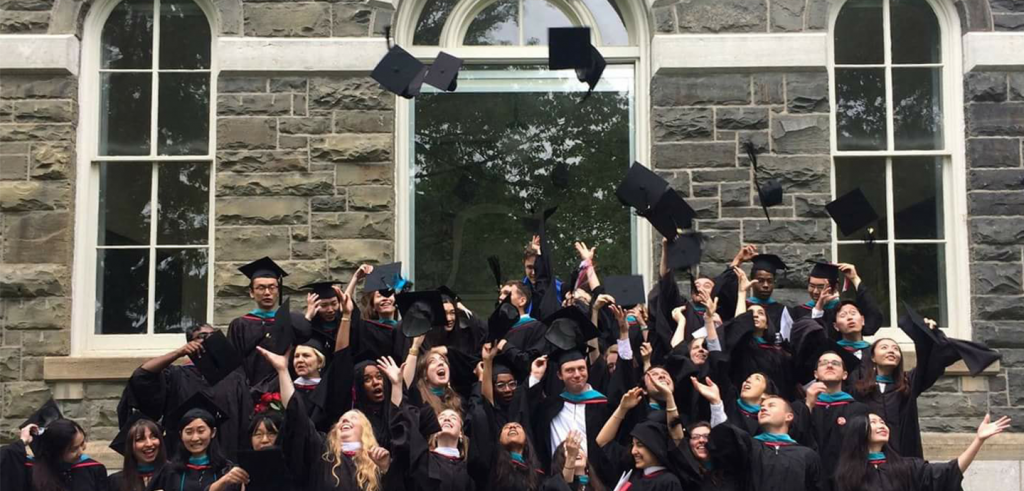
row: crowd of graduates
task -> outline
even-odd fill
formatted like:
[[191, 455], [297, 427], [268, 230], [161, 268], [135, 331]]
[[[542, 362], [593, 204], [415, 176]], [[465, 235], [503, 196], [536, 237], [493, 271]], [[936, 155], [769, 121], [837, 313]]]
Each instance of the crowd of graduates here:
[[787, 306], [773, 298], [775, 282], [787, 268], [780, 258], [743, 245], [727, 268], [715, 277], [678, 274], [700, 261], [699, 237], [668, 228], [662, 243], [657, 282], [647, 289], [640, 276], [600, 276], [597, 249], [576, 242], [580, 268], [561, 280], [554, 275], [552, 253], [542, 228], [549, 213], [538, 219], [538, 232], [524, 249], [522, 279], [503, 278], [498, 257], [488, 259], [497, 284], [493, 311], [470, 311], [451, 287], [417, 290], [403, 278], [400, 263], [359, 267], [347, 285], [328, 280], [304, 286], [305, 304], [295, 311], [282, 295], [286, 272], [268, 257], [242, 267], [255, 308], [229, 324], [226, 334], [206, 324], [187, 329], [183, 346], [138, 366], [127, 383], [117, 411], [121, 430], [110, 446], [124, 457], [122, 470], [108, 477], [105, 467], [84, 454], [86, 431], [49, 401], [23, 425], [19, 440], [0, 449], [0, 482], [4, 491], [30, 490], [209, 491], [273, 489], [371, 491], [630, 491], [731, 490], [753, 491], [956, 491], [984, 441], [1010, 427], [1008, 417], [981, 420], [973, 443], [951, 462], [924, 462], [916, 401], [959, 359], [976, 375], [1000, 357], [980, 344], [950, 338], [907, 304], [898, 325], [915, 346], [916, 366], [907, 368], [900, 343], [877, 334], [885, 318], [854, 265], [816, 261], [807, 278], [807, 303]]

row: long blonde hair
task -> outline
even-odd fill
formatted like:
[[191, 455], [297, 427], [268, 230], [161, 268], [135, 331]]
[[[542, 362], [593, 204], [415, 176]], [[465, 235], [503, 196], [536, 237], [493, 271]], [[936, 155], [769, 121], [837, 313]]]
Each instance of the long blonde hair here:
[[431, 392], [427, 378], [427, 371], [431, 358], [435, 355], [439, 356], [445, 363], [448, 367], [449, 377], [452, 372], [452, 367], [447, 357], [436, 348], [432, 348], [426, 355], [421, 357], [417, 360], [417, 364], [415, 376], [416, 380], [415, 384], [421, 396], [422, 400], [430, 406], [438, 416], [443, 410], [450, 409], [458, 413], [462, 418], [462, 401], [460, 396], [449, 386], [444, 387], [442, 396], [438, 396]]
[[342, 445], [339, 426], [341, 419], [347, 416], [354, 418], [362, 428], [361, 447], [352, 458], [356, 468], [356, 483], [362, 491], [380, 491], [381, 471], [369, 456], [369, 451], [379, 446], [373, 432], [371, 424], [363, 412], [354, 409], [345, 413], [331, 428], [327, 437], [328, 449], [321, 458], [328, 462], [334, 462], [331, 472], [336, 481], [336, 486], [340, 485], [340, 479], [336, 472], [342, 461]]

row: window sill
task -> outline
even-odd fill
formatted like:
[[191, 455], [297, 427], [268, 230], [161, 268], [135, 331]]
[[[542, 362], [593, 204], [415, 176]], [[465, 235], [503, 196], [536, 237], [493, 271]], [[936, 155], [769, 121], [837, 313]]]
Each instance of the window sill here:
[[44, 357], [44, 380], [52, 382], [88, 381], [115, 381], [128, 379], [134, 370], [153, 357], [149, 356], [97, 357], [71, 356]]

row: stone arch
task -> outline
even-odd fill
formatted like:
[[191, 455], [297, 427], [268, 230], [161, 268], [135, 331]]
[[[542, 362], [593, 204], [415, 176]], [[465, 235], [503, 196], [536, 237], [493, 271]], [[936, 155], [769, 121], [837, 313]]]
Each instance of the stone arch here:
[[977, 31], [993, 31], [993, 26], [992, 17], [989, 0], [956, 0], [954, 4], [959, 16], [961, 27], [961, 32], [965, 33]]
[[[48, 33], [52, 34], [73, 34], [81, 38], [84, 32], [85, 21], [92, 7], [103, 0], [57, 0], [54, 6]], [[197, 1], [211, 17], [211, 23], [214, 36], [242, 36], [242, 28], [243, 11], [241, 0], [207, 0], [209, 1]]]

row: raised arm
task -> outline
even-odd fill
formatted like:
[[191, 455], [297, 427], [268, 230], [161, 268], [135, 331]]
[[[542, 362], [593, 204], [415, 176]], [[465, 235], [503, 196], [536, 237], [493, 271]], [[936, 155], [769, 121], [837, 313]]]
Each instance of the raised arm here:
[[282, 406], [287, 408], [290, 401], [294, 393], [294, 385], [288, 370], [288, 361], [291, 351], [290, 349], [285, 355], [279, 355], [267, 350], [262, 347], [256, 347], [259, 352], [275, 370], [277, 374]]
[[403, 380], [406, 387], [411, 387], [412, 385], [415, 374], [417, 362], [423, 342], [425, 338], [425, 334], [424, 335], [413, 338], [412, 344], [408, 352], [402, 371]]
[[687, 306], [684, 304], [673, 309], [671, 314], [673, 319], [676, 323], [676, 327], [670, 342], [672, 348], [674, 348], [685, 340], [686, 332], [686, 318], [684, 314]]
[[658, 394], [666, 403], [666, 423], [668, 427], [670, 435], [677, 445], [684, 437], [684, 429], [679, 419], [679, 412], [672, 390], [668, 385], [661, 382], [649, 373], [647, 373], [646, 377], [648, 381]]
[[350, 303], [354, 297], [357, 284], [373, 271], [373, 266], [368, 264], [362, 264], [354, 273], [345, 289], [345, 293]]
[[335, 291], [341, 302], [342, 316], [339, 322], [339, 326], [336, 335], [335, 346], [334, 350], [337, 352], [350, 346], [351, 338], [351, 321], [354, 308], [350, 295], [341, 291], [338, 286], [334, 286]]
[[166, 354], [148, 360], [140, 367], [144, 370], [151, 373], [159, 373], [174, 363], [177, 359], [202, 351], [202, 339], [197, 339], [191, 341], [180, 347]]
[[663, 237], [661, 241], [661, 255], [659, 265], [659, 278], [668, 275], [671, 271], [668, 265], [668, 254], [667, 250], [669, 242], [668, 239]]
[[481, 386], [481, 394], [485, 400], [493, 406], [494, 404], [493, 372], [493, 359], [500, 350], [499, 346], [492, 345], [492, 343], [485, 343], [481, 350], [482, 365]]
[[[594, 258], [596, 253], [596, 246], [588, 248], [586, 244], [582, 242], [575, 242], [574, 245], [581, 259], [582, 264], [581, 268], [585, 268], [588, 286], [593, 292], [600, 284], [596, 271], [596, 266], [594, 262]], [[570, 278], [570, 281], [575, 282], [577, 278]]]
[[747, 308], [746, 303], [747, 293], [750, 287], [757, 283], [757, 280], [750, 280], [742, 268], [734, 267], [734, 271], [737, 277], [738, 288], [737, 293], [737, 299], [735, 311], [735, 316], [739, 316], [746, 312]]
[[637, 406], [640, 402], [643, 396], [643, 389], [636, 387], [623, 394], [620, 403], [600, 431], [595, 440], [598, 446], [603, 447], [615, 439], [621, 425], [629, 411]]
[[1002, 432], [1010, 426], [1011, 419], [1005, 416], [994, 422], [990, 422], [990, 415], [987, 414], [978, 429], [976, 437], [964, 452], [957, 459], [959, 467], [961, 472], [965, 472], [973, 461], [984, 443], [987, 439]]
[[393, 405], [397, 407], [401, 405], [403, 398], [403, 391], [401, 383], [402, 371], [391, 356], [379, 358], [377, 364], [378, 368], [386, 375], [391, 383], [391, 401]]

